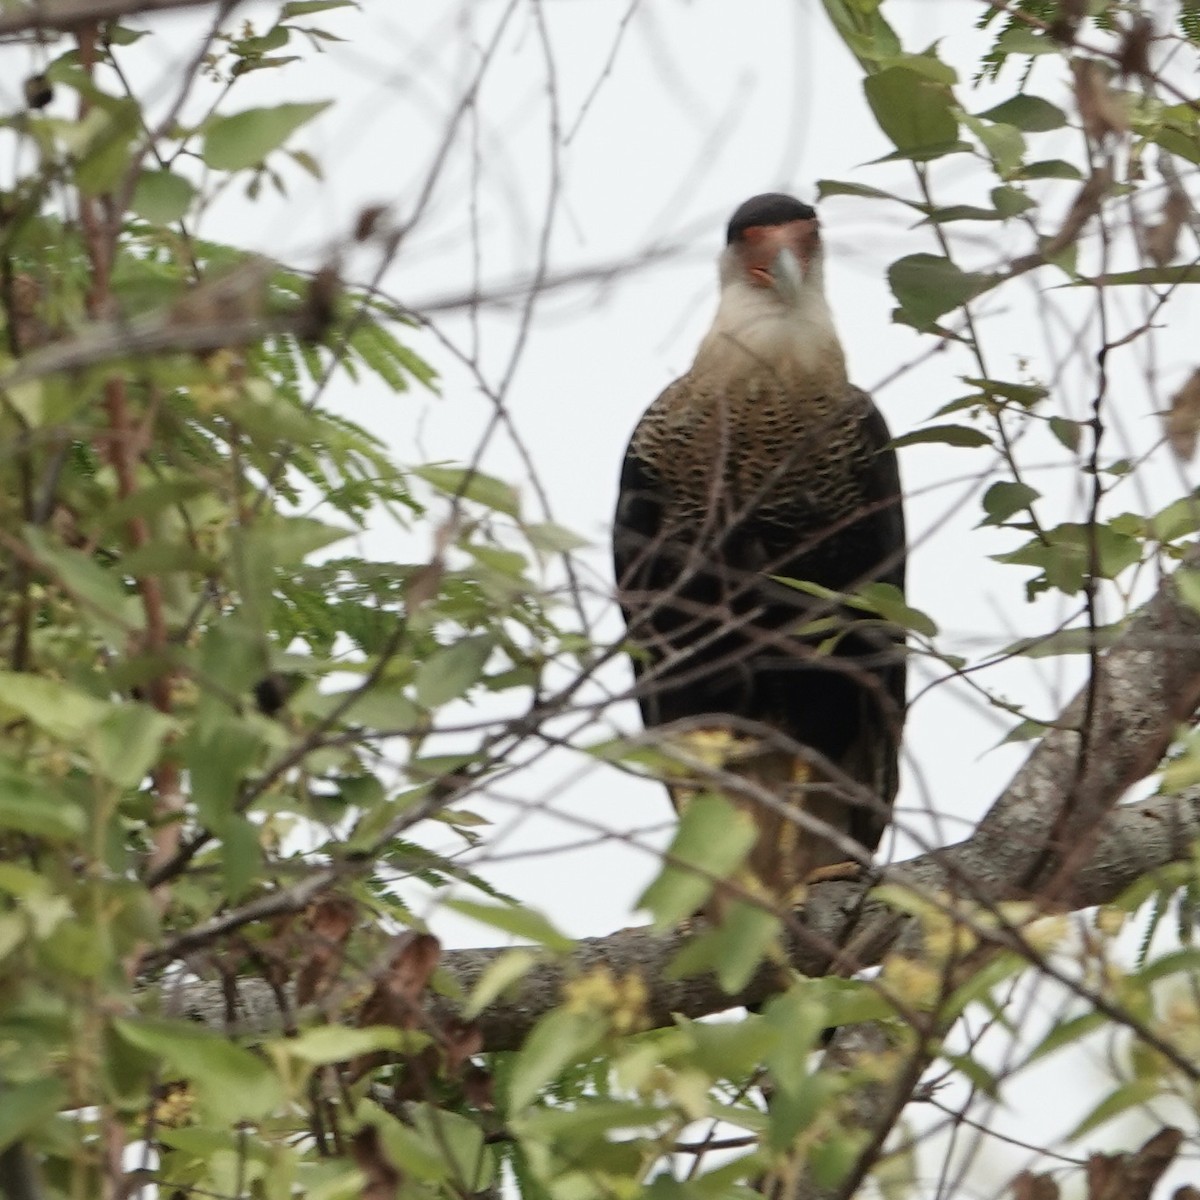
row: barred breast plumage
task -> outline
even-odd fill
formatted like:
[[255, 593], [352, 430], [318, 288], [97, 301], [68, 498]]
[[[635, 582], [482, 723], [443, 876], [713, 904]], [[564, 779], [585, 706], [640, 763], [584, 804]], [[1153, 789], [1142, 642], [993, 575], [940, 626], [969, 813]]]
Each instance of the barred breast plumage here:
[[752, 509], [759, 519], [791, 520], [804, 527], [822, 525], [856, 510], [864, 500], [864, 474], [879, 447], [871, 447], [863, 424], [872, 404], [865, 394], [843, 383], [836, 392], [765, 368], [737, 381], [735, 401], [728, 386], [687, 375], [668, 387], [646, 413], [635, 433], [630, 449], [654, 469], [668, 499], [669, 519], [686, 524], [708, 511], [715, 496], [725, 493], [732, 508]]

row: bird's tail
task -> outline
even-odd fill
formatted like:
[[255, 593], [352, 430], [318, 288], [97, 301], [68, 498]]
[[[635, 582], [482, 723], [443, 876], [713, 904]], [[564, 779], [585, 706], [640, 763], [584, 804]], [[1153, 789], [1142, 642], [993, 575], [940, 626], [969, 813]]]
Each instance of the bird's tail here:
[[726, 896], [745, 892], [784, 911], [801, 903], [806, 885], [815, 876], [824, 877], [848, 864], [848, 854], [834, 837], [824, 836], [813, 824], [843, 838], [851, 838], [850, 817], [853, 808], [835, 786], [822, 778], [807, 759], [762, 737], [752, 736], [716, 725], [679, 734], [673, 741], [688, 766], [688, 781], [669, 784], [672, 802], [681, 816], [691, 798], [700, 792], [719, 792], [752, 817], [758, 834], [743, 868], [729, 881], [733, 888], [718, 888], [704, 915], [719, 921]]

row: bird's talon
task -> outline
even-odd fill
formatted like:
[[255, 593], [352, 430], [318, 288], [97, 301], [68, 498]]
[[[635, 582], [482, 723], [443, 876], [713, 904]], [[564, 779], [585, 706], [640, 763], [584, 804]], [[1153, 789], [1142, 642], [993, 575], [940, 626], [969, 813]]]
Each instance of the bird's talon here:
[[823, 882], [840, 881], [855, 881], [863, 877], [867, 873], [862, 864], [852, 861], [846, 861], [818, 867], [808, 874], [805, 880], [806, 885]]

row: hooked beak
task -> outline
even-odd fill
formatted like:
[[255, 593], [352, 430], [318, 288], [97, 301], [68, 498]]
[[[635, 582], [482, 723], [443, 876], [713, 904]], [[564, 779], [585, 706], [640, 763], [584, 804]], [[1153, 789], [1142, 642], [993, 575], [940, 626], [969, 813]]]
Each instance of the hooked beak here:
[[816, 220], [799, 220], [776, 226], [757, 226], [746, 230], [743, 236], [743, 260], [747, 276], [756, 286], [773, 288], [786, 303], [794, 304], [814, 258], [819, 251], [819, 238]]

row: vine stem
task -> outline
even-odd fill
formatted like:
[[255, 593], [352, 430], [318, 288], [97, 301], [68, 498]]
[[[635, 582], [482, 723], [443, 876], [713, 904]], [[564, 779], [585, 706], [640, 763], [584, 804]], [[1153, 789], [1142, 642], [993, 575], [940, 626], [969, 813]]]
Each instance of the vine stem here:
[[[137, 465], [154, 432], [152, 419], [138, 430], [131, 415], [126, 377], [116, 372], [104, 380], [103, 404], [108, 426], [103, 448], [115, 474], [119, 498], [126, 501], [138, 492]], [[88, 315], [95, 320], [108, 320], [114, 315], [115, 301], [110, 287], [120, 213], [112, 211], [111, 197], [79, 194], [80, 222], [91, 270], [87, 301]], [[151, 869], [173, 857], [179, 847], [180, 835], [178, 817], [183, 807], [178, 763], [166, 756], [151, 772], [154, 796], [155, 829], [149, 863]], [[136, 576], [135, 582], [145, 617], [145, 631], [130, 649], [164, 661], [170, 644], [161, 581], [148, 571]], [[147, 685], [149, 700], [161, 714], [172, 714], [172, 671], [162, 664]], [[97, 25], [81, 28], [77, 36], [82, 67], [91, 77], [96, 63]], [[151, 538], [146, 517], [132, 514], [125, 524], [127, 544], [132, 551], [143, 548]], [[91, 104], [85, 96], [80, 99], [80, 119], [86, 117]]]

